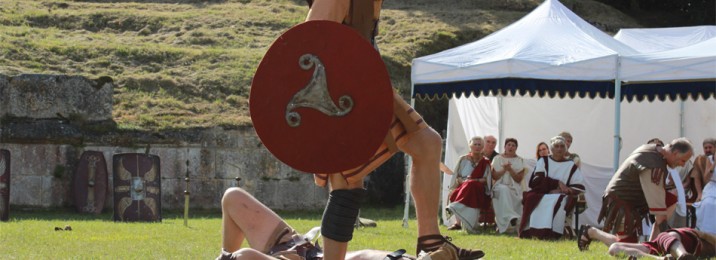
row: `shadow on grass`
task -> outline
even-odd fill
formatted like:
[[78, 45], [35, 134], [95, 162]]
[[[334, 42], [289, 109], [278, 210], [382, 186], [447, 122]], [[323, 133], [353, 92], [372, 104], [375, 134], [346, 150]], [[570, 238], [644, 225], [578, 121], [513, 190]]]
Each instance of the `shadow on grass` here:
[[[113, 221], [113, 211], [106, 209], [100, 214], [87, 214], [77, 213], [74, 208], [10, 208], [10, 221], [37, 220], [64, 220], [87, 221]], [[404, 209], [402, 205], [397, 207], [387, 208], [365, 207], [361, 210], [360, 217], [376, 220], [399, 220], [403, 218]], [[287, 219], [321, 220], [322, 216], [323, 210], [282, 211], [276, 211], [282, 218]], [[221, 209], [189, 209], [189, 219], [204, 218], [221, 218]], [[177, 219], [183, 219], [183, 211], [179, 210], [162, 210], [162, 220], [173, 221]], [[409, 208], [409, 215], [410, 219], [415, 219], [414, 207]]]
[[[10, 221], [37, 220], [58, 220], [89, 221], [113, 221], [113, 211], [105, 209], [102, 214], [91, 214], [77, 213], [74, 208], [12, 208], [11, 206], [9, 217]], [[190, 209], [189, 214], [189, 218], [221, 218], [221, 210]], [[183, 219], [183, 211], [173, 210], [162, 210], [162, 217], [164, 220]]]

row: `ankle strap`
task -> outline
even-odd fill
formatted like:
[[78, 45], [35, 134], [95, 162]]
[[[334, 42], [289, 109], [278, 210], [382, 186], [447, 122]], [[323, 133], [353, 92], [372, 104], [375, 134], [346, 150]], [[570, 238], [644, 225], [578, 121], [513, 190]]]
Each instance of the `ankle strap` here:
[[434, 235], [429, 235], [418, 237], [418, 242], [419, 244], [425, 241], [430, 240], [434, 240], [436, 239], [442, 241], [447, 240], [442, 235], [438, 234], [432, 234]]

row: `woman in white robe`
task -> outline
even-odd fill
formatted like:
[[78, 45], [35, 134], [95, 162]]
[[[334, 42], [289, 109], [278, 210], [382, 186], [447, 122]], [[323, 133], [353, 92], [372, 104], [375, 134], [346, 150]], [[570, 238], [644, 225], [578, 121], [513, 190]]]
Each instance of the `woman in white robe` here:
[[446, 210], [450, 215], [456, 215], [457, 223], [447, 229], [452, 230], [462, 229], [470, 233], [478, 233], [480, 210], [488, 208], [490, 200], [489, 196], [492, 180], [490, 169], [491, 169], [489, 160], [483, 156], [482, 151], [484, 144], [484, 140], [480, 137], [474, 137], [469, 141], [471, 152], [461, 157], [460, 158], [455, 168], [453, 181], [450, 186], [449, 204], [447, 205]]
[[522, 201], [523, 189], [521, 184], [526, 170], [524, 159], [516, 155], [518, 144], [517, 140], [513, 138], [507, 138], [505, 141], [504, 152], [498, 155], [493, 159], [492, 164], [493, 172], [492, 170], [493, 179], [497, 180], [493, 187], [492, 205], [495, 213], [495, 222], [500, 233], [504, 233], [509, 229], [516, 231], [516, 226], [522, 214]]
[[574, 203], [578, 194], [584, 192], [584, 184], [581, 172], [576, 164], [565, 157], [566, 147], [564, 138], [557, 136], [550, 140], [551, 156], [540, 158], [530, 179], [530, 185], [531, 191], [523, 194], [523, 213], [519, 231], [519, 237], [524, 238], [536, 237], [542, 239], [558, 239], [563, 235], [568, 213], [574, 209]]

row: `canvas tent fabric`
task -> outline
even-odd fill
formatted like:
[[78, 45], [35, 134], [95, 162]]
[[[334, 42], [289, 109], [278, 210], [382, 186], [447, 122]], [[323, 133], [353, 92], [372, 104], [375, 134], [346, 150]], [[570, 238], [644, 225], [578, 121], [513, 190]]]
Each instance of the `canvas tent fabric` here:
[[475, 42], [413, 60], [411, 77], [414, 87], [414, 95], [430, 97], [466, 93], [485, 94], [489, 91], [496, 93], [525, 93], [541, 95], [553, 93], [567, 93], [582, 96], [613, 96], [618, 54], [637, 54], [634, 50], [609, 36], [580, 18], [557, 0], [547, 0], [526, 16], [512, 24]]
[[622, 87], [622, 92], [629, 101], [634, 97], [643, 97], [645, 93], [654, 93], [662, 100], [666, 98], [673, 100], [678, 98], [683, 99], [689, 96], [693, 99], [706, 98], [716, 95], [716, 36], [701, 42], [680, 48], [664, 51], [632, 55], [625, 55], [621, 57], [620, 78], [624, 83]]
[[710, 25], [705, 25], [701, 26], [678, 27], [658, 28], [637, 28], [621, 29], [613, 38], [625, 44], [640, 53], [651, 53], [676, 49], [688, 46], [716, 37], [716, 26]]

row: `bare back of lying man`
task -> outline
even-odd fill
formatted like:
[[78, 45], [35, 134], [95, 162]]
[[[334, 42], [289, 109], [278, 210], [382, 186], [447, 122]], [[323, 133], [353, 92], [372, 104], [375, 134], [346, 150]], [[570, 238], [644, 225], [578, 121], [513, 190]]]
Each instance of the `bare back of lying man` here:
[[[274, 212], [268, 208], [243, 189], [237, 188], [231, 188], [226, 191], [222, 200], [222, 253], [216, 260], [258, 260], [262, 259], [273, 260], [279, 259], [288, 260], [319, 260], [324, 258], [321, 249], [313, 244], [302, 235], [298, 233]], [[394, 252], [375, 250], [362, 250], [347, 253], [345, 259], [354, 260], [365, 260], [386, 259], [390, 260], [407, 259], [416, 259], [413, 257]], [[241, 248], [245, 239], [249, 242], [250, 248]]]

